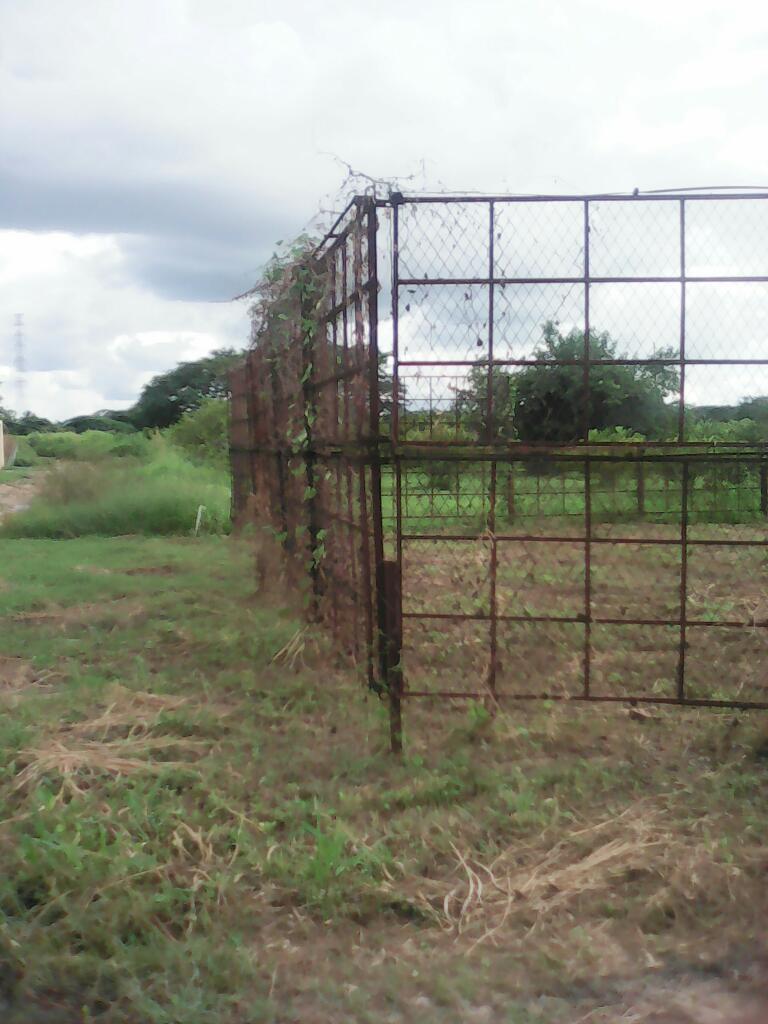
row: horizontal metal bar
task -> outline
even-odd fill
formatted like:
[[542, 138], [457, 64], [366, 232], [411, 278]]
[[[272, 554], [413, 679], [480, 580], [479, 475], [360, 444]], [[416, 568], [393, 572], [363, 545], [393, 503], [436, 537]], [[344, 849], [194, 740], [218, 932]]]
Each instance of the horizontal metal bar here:
[[[544, 693], [540, 694], [510, 693], [495, 691], [494, 698], [502, 702], [506, 700], [517, 701], [554, 701], [592, 703], [620, 703], [632, 706], [639, 704], [664, 705], [672, 705], [696, 708], [714, 708], [748, 710], [768, 710], [768, 702], [731, 700], [664, 697], [599, 695], [591, 693], [587, 696], [580, 694]], [[404, 689], [401, 694], [402, 698], [455, 699], [482, 700], [488, 697], [488, 691], [425, 691]]]
[[[400, 537], [404, 543], [410, 541], [433, 542], [471, 542], [484, 541], [490, 544], [492, 539], [499, 543], [561, 543], [584, 544], [587, 536], [560, 534], [556, 535], [508, 534], [495, 534], [492, 538], [486, 533], [475, 534], [403, 533]], [[680, 536], [673, 538], [603, 537], [593, 533], [589, 538], [591, 543], [609, 545], [640, 545], [681, 547]], [[690, 547], [768, 547], [768, 538], [760, 540], [735, 538], [729, 539], [693, 538], [689, 536], [686, 543]], [[697, 525], [711, 525], [692, 523], [688, 529], [696, 529]], [[600, 530], [599, 519], [595, 525], [595, 529]]]
[[[445, 460], [476, 462], [495, 461], [505, 462], [528, 461], [545, 458], [553, 462], [582, 464], [586, 461], [601, 462], [627, 462], [669, 463], [726, 461], [758, 463], [768, 452], [768, 442], [728, 442], [726, 446], [710, 441], [659, 441], [625, 442], [584, 440], [568, 445], [539, 444], [532, 442], [506, 442], [496, 447], [466, 439], [456, 440], [409, 441], [401, 439], [400, 443], [392, 447], [392, 455], [403, 460], [424, 461], [435, 460], [434, 451], [441, 449], [445, 451]], [[663, 450], [660, 454], [651, 454], [646, 449]]]
[[[667, 365], [680, 366], [700, 365], [701, 366], [768, 365], [768, 358], [757, 359], [715, 358], [642, 358], [581, 359], [540, 359], [524, 358], [512, 359], [494, 357], [492, 361], [494, 366], [585, 366], [607, 366], [616, 365], [659, 366]], [[461, 366], [486, 367], [492, 362], [487, 359], [467, 360], [399, 360], [398, 367], [457, 367]], [[417, 375], [405, 376], [405, 380], [417, 379]], [[695, 411], [696, 406], [689, 406], [687, 411]], [[456, 399], [443, 399], [452, 401]]]
[[[589, 619], [582, 614], [573, 616], [543, 615], [515, 615], [498, 613], [495, 617], [499, 622], [503, 621], [523, 624], [530, 623], [534, 624], [549, 623], [584, 624], [588, 621], [596, 625], [642, 627], [679, 627], [682, 623], [680, 618], [621, 618], [592, 615]], [[402, 619], [462, 621], [489, 621], [493, 617], [487, 613], [408, 612], [402, 611]], [[729, 628], [768, 628], [768, 620], [756, 621], [726, 620], [698, 620], [686, 618], [686, 626], [702, 628], [712, 627]]]
[[377, 200], [377, 206], [467, 203], [537, 203], [590, 202], [673, 202], [684, 199], [688, 202], [723, 200], [739, 201], [749, 199], [768, 199], [768, 191], [759, 190], [740, 192], [727, 192], [717, 191], [694, 193], [684, 190], [675, 192], [634, 192], [575, 194], [504, 194], [482, 195], [439, 194], [433, 195], [403, 195], [395, 202], [391, 200]]
[[339, 317], [342, 313], [356, 302], [364, 300], [368, 294], [376, 285], [376, 281], [370, 277], [369, 279], [350, 291], [342, 300], [341, 302], [337, 303], [318, 316], [317, 321], [318, 325], [325, 325], [331, 323]]
[[580, 285], [627, 284], [657, 284], [754, 283], [768, 283], [768, 275], [628, 275], [600, 276], [592, 275], [588, 277], [582, 276], [564, 277], [507, 277], [503, 276], [485, 277], [444, 277], [400, 278], [398, 282], [400, 287], [410, 288], [422, 286], [445, 286], [449, 285], [466, 286]]

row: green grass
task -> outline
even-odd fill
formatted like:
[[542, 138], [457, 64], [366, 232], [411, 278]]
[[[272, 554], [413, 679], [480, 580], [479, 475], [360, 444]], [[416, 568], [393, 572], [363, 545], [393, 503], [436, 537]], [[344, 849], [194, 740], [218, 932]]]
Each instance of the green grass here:
[[13, 466], [4, 468], [0, 470], [0, 485], [28, 478], [31, 474], [31, 470], [27, 467], [19, 466]]
[[153, 535], [191, 534], [196, 526], [198, 509], [204, 505], [199, 529], [205, 533], [225, 533], [229, 527], [229, 480], [225, 471], [192, 463], [160, 437], [147, 443], [148, 458], [111, 459], [96, 463], [63, 463], [48, 470], [42, 489], [29, 508], [7, 519], [0, 527], [0, 534], [7, 537], [48, 538], [71, 538], [90, 535], [115, 536], [130, 534]]
[[[211, 536], [0, 540], [0, 798], [0, 1016], [9, 1024], [103, 1021], [125, 1024], [244, 1024], [285, 1021], [392, 1021], [452, 1024], [468, 1020], [571, 1022], [616, 997], [602, 974], [628, 978], [679, 953], [694, 962], [716, 961], [741, 943], [752, 946], [763, 929], [767, 767], [754, 753], [761, 721], [676, 710], [645, 723], [629, 720], [622, 709], [518, 708], [493, 720], [478, 704], [464, 710], [432, 704], [406, 708], [407, 755], [399, 762], [387, 753], [386, 713], [321, 634], [306, 632], [293, 669], [281, 655], [300, 624], [273, 593], [254, 594], [252, 548], [232, 538]], [[586, 858], [612, 849], [615, 859], [579, 873]]]
[[[401, 479], [401, 512], [408, 532], [484, 530], [490, 510], [491, 476], [490, 466], [437, 462], [404, 470]], [[593, 522], [649, 522], [679, 524], [681, 517], [681, 477], [679, 467], [671, 466], [662, 471], [651, 464], [645, 467], [644, 489], [638, 498], [637, 467], [600, 469], [596, 464], [592, 471], [591, 508]], [[498, 466], [496, 488], [496, 521], [510, 525], [544, 519], [583, 522], [585, 509], [584, 470], [552, 474], [528, 472], [516, 465], [511, 487], [508, 467]], [[688, 504], [689, 523], [735, 524], [762, 521], [760, 481], [757, 472], [743, 471], [733, 480], [726, 477], [727, 466], [716, 474], [711, 467], [697, 474], [691, 469]], [[384, 518], [395, 518], [395, 486], [392, 474], [384, 474], [382, 490]]]

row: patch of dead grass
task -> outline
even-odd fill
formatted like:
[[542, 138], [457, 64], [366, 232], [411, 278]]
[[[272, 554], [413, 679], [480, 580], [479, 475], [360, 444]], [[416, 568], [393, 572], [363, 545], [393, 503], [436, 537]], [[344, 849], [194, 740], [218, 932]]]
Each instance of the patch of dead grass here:
[[714, 841], [694, 830], [687, 833], [669, 811], [651, 808], [643, 801], [630, 805], [621, 815], [572, 831], [559, 839], [546, 833], [531, 846], [512, 845], [488, 863], [469, 850], [462, 851], [456, 843], [451, 844], [455, 857], [454, 869], [447, 877], [421, 882], [415, 893], [415, 902], [445, 930], [470, 939], [469, 951], [485, 943], [495, 943], [511, 932], [538, 932], [548, 921], [565, 926], [569, 919], [589, 917], [589, 909], [607, 897], [621, 901], [628, 916], [652, 931], [654, 918], [673, 919], [707, 903], [717, 903], [724, 912], [735, 899], [734, 891], [749, 873], [757, 877], [768, 869], [768, 852], [762, 847], [739, 850], [739, 864], [719, 855]]

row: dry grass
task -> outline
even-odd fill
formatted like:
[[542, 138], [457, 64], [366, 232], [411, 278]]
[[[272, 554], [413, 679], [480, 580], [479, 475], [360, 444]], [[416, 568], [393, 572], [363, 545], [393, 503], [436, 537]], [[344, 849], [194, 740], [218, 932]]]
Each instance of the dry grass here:
[[[648, 923], [657, 912], [673, 917], [704, 902], [721, 904], [724, 910], [736, 901], [736, 889], [745, 872], [755, 877], [768, 869], [768, 851], [758, 845], [740, 851], [739, 866], [720, 857], [715, 840], [700, 835], [680, 833], [679, 818], [669, 812], [651, 808], [647, 801], [637, 801], [619, 815], [560, 835], [548, 831], [530, 846], [515, 843], [486, 863], [452, 843], [456, 861], [453, 873], [419, 889], [416, 898], [440, 925], [455, 935], [468, 938], [467, 953], [484, 944], [506, 942], [522, 928], [526, 937], [550, 927], [562, 926], [592, 909], [597, 912], [596, 901], [607, 895], [630, 906], [639, 924]], [[638, 900], [644, 889], [648, 895]]]

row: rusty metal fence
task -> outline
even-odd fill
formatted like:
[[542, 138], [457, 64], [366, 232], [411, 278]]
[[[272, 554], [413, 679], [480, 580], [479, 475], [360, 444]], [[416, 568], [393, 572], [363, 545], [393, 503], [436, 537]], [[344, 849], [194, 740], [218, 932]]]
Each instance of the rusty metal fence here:
[[402, 196], [356, 199], [297, 273], [316, 284], [276, 303], [243, 367], [232, 376], [232, 457], [235, 512], [272, 528], [308, 589], [313, 614], [331, 626], [340, 644], [364, 669], [370, 686], [390, 698], [394, 746], [400, 743], [400, 705], [405, 698], [593, 700], [768, 708], [768, 302], [768, 193], [714, 192], [552, 197]]

